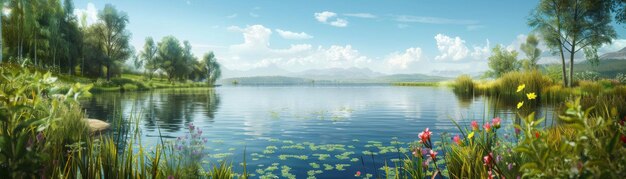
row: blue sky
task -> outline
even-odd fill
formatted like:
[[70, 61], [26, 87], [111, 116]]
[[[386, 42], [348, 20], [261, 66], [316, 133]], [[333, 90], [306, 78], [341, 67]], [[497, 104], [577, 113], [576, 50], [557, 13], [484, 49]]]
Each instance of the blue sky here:
[[[500, 43], [512, 50], [517, 49], [519, 45], [531, 31], [526, 22], [531, 10], [538, 4], [535, 0], [516, 1], [512, 0], [492, 1], [283, 1], [203, 1], [193, 0], [123, 1], [119, 0], [89, 1], [77, 0], [75, 4], [77, 14], [84, 14], [90, 22], [95, 21], [95, 13], [109, 3], [128, 13], [130, 20], [128, 27], [133, 36], [131, 44], [137, 48], [142, 47], [145, 37], [151, 36], [158, 41], [164, 36], [172, 35], [181, 40], [188, 40], [192, 44], [195, 55], [199, 57], [210, 50], [215, 52], [219, 62], [228, 69], [237, 70], [246, 70], [271, 66], [295, 72], [310, 69], [359, 67], [385, 73], [420, 73], [433, 74], [451, 71], [473, 73], [486, 70], [486, 59], [491, 48]], [[604, 47], [601, 52], [622, 48], [626, 45], [624, 25], [615, 27], [620, 37], [613, 45]], [[550, 57], [546, 56], [545, 61], [549, 61]]]

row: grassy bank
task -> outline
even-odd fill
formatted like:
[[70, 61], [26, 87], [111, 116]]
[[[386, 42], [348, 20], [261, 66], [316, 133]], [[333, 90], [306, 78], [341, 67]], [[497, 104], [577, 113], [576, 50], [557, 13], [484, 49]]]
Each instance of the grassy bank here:
[[[160, 76], [149, 78], [146, 76], [138, 74], [123, 74], [118, 77], [113, 77], [110, 81], [100, 78], [95, 79], [83, 77], [76, 75], [70, 75], [59, 73], [50, 73], [58, 79], [55, 88], [53, 91], [57, 93], [67, 93], [73, 84], [78, 83], [86, 85], [93, 85], [89, 92], [117, 92], [140, 91], [169, 88], [183, 88], [206, 87], [214, 87], [204, 82], [194, 82], [189, 80], [185, 81], [168, 80], [168, 79]], [[44, 74], [48, 72], [48, 70], [32, 67], [23, 67], [17, 64], [7, 63], [2, 63], [0, 67], [6, 71], [14, 73], [21, 72], [24, 68], [30, 71]]]
[[527, 102], [526, 105], [537, 105], [541, 103], [549, 103], [551, 104], [560, 103], [564, 105], [563, 101], [572, 100], [580, 96], [581, 100], [581, 105], [585, 108], [594, 107], [598, 108], [611, 107], [616, 107], [621, 114], [626, 114], [626, 85], [615, 79], [599, 79], [595, 81], [579, 80], [575, 82], [574, 87], [568, 88], [561, 85], [560, 81], [556, 81], [538, 71], [516, 72], [507, 73], [494, 80], [474, 80], [467, 76], [460, 76], [454, 81], [453, 88], [458, 95], [467, 96], [488, 96], [493, 97], [504, 103], [511, 103], [508, 105], [515, 106], [522, 99], [526, 98], [528, 94], [517, 93], [518, 84], [524, 84], [524, 88], [532, 91], [536, 95], [538, 100]]
[[[235, 174], [232, 170], [232, 166], [222, 163], [202, 164], [202, 157], [206, 155], [200, 131], [192, 125], [188, 126], [188, 134], [192, 138], [170, 142], [161, 142], [155, 146], [146, 147], [141, 144], [139, 121], [140, 112], [127, 118], [120, 117], [111, 122], [113, 127], [111, 133], [101, 135], [91, 132], [85, 120], [85, 114], [76, 99], [81, 96], [88, 95], [91, 85], [72, 84], [64, 94], [51, 94], [57, 87], [67, 85], [49, 73], [43, 73], [25, 68], [18, 71], [0, 68], [0, 144], [0, 178], [174, 178], [232, 178], [236, 176], [247, 179], [247, 173]], [[245, 169], [245, 159], [243, 163]]]

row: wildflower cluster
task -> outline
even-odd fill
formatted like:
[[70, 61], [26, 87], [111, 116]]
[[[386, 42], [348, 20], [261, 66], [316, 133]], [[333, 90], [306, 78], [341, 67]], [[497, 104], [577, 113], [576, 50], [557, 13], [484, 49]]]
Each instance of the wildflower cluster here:
[[189, 123], [187, 127], [189, 131], [185, 136], [181, 137], [177, 137], [175, 144], [175, 149], [180, 156], [183, 161], [191, 165], [200, 163], [205, 155], [205, 144], [207, 143], [207, 139], [202, 137], [203, 131], [192, 123]]

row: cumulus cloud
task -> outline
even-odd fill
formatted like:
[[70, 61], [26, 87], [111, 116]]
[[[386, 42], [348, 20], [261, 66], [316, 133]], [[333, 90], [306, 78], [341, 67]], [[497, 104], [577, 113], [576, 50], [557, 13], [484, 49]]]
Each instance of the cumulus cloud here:
[[457, 61], [465, 59], [483, 60], [487, 58], [490, 54], [490, 45], [488, 40], [486, 40], [486, 46], [474, 45], [473, 50], [469, 49], [466, 45], [464, 40], [457, 36], [453, 38], [442, 34], [438, 34], [434, 37], [436, 41], [438, 51], [439, 50], [440, 54], [435, 57], [436, 60], [447, 61]]
[[413, 63], [419, 61], [422, 57], [422, 52], [421, 48], [407, 48], [404, 53], [395, 52], [387, 56], [386, 60], [385, 60], [387, 64], [390, 69], [407, 69], [411, 63]]
[[[301, 70], [315, 68], [331, 68], [366, 67], [366, 64], [371, 63], [371, 59], [361, 54], [350, 45], [332, 45], [328, 47], [319, 46], [316, 48], [309, 44], [293, 44], [286, 48], [274, 48], [270, 46], [270, 37], [273, 33], [272, 30], [262, 25], [252, 25], [244, 28], [235, 26], [228, 27], [233, 31], [241, 32], [243, 36], [243, 41], [242, 43], [229, 46], [221, 61], [226, 66], [241, 69], [248, 69], [273, 65], [287, 69], [294, 70]], [[276, 29], [279, 35], [285, 30]]]
[[75, 15], [80, 19], [85, 18], [85, 20], [87, 24], [85, 25], [90, 25], [96, 23], [98, 19], [97, 18], [98, 10], [92, 2], [88, 3], [86, 9], [82, 9], [78, 8], [74, 9], [74, 15]]
[[337, 14], [333, 12], [325, 11], [324, 12], [316, 13], [314, 13], [314, 15], [315, 19], [316, 19], [320, 22], [327, 23], [329, 19], [330, 18], [335, 17]]
[[304, 32], [300, 32], [300, 33], [283, 30], [280, 29], [276, 29], [276, 32], [282, 37], [286, 39], [295, 40], [299, 40], [310, 39], [314, 37]]
[[342, 15], [352, 17], [364, 18], [371, 19], [377, 18], [377, 16], [369, 13], [347, 13]]
[[440, 60], [450, 60], [457, 61], [463, 59], [467, 57], [469, 53], [469, 49], [465, 46], [465, 41], [463, 40], [459, 37], [458, 36], [453, 38], [450, 37], [442, 34], [438, 34], [433, 38], [435, 38], [437, 47], [440, 53], [440, 55], [436, 56], [435, 59]]
[[323, 11], [325, 12], [314, 13], [314, 16], [316, 20], [325, 24], [327, 24], [338, 27], [345, 27], [348, 25], [348, 21], [346, 19], [340, 18], [339, 18], [336, 13], [328, 11]]
[[605, 53], [614, 52], [618, 51], [624, 48], [626, 48], [626, 39], [614, 39], [612, 43], [603, 45], [602, 47], [598, 49], [598, 52], [600, 55]]

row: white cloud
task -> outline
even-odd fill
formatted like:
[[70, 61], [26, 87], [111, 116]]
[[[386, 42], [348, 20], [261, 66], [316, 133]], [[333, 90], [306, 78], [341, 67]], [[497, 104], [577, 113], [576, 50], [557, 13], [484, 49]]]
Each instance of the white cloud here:
[[358, 50], [354, 49], [351, 45], [332, 45], [328, 47], [319, 46], [316, 48], [309, 44], [293, 44], [286, 48], [271, 48], [269, 39], [272, 34], [272, 30], [262, 25], [252, 25], [244, 28], [233, 26], [228, 28], [232, 30], [241, 32], [244, 38], [243, 43], [229, 46], [220, 58], [220, 63], [223, 63], [227, 68], [236, 69], [248, 69], [273, 65], [286, 69], [295, 70], [302, 70], [316, 68], [332, 68], [365, 67], [373, 61], [365, 56], [360, 54]]
[[314, 37], [304, 32], [299, 32], [301, 33], [294, 32], [278, 29], [276, 29], [276, 30], [280, 36], [286, 39], [297, 40], [299, 40], [310, 39]]
[[227, 16], [226, 17], [230, 19], [235, 18], [239, 15], [236, 13], [235, 13]]
[[438, 60], [450, 60], [457, 61], [463, 59], [467, 57], [469, 53], [469, 49], [465, 46], [465, 41], [463, 40], [459, 37], [458, 36], [453, 38], [447, 36], [442, 34], [438, 34], [433, 38], [435, 38], [437, 46], [438, 51], [439, 49], [440, 55], [436, 56], [435, 59]]
[[605, 53], [614, 52], [618, 51], [626, 47], [626, 39], [614, 39], [612, 43], [613, 44], [606, 44], [604, 45], [600, 48], [598, 50], [599, 55], [601, 55]]
[[438, 24], [448, 24], [467, 25], [478, 24], [479, 22], [474, 20], [454, 19], [443, 18], [437, 17], [417, 16], [403, 15], [399, 15], [401, 16], [396, 16], [395, 20], [399, 22], [413, 22], [417, 23]]
[[345, 13], [347, 14], [343, 14], [343, 15], [351, 17], [365, 18], [372, 19], [377, 18], [377, 16], [369, 13]]
[[421, 48], [407, 48], [404, 53], [395, 52], [389, 55], [388, 56], [385, 61], [390, 69], [407, 69], [411, 63], [419, 61], [422, 57], [422, 52]]
[[252, 17], [257, 18], [261, 16], [255, 13], [251, 12], [248, 14]]
[[474, 51], [469, 55], [474, 59], [479, 60], [486, 60], [490, 55], [491, 51], [490, 47], [490, 43], [488, 39], [486, 41], [486, 45], [484, 46], [474, 45], [473, 47]]
[[344, 19], [338, 18], [334, 21], [329, 23], [331, 24], [330, 25], [338, 27], [346, 27], [348, 25], [348, 21]]
[[315, 20], [316, 18], [319, 22], [326, 23], [327, 23], [328, 19], [336, 16], [337, 14], [333, 12], [325, 11], [324, 12], [318, 13], [314, 13], [314, 14]]
[[[323, 11], [325, 12], [314, 13], [314, 16], [316, 20], [325, 24], [327, 24], [338, 27], [345, 27], [348, 25], [348, 21], [347, 20], [342, 18], [338, 18], [336, 13], [328, 11]], [[332, 20], [334, 17], [334, 21]]]
[[82, 19], [84, 17], [88, 26], [97, 22], [98, 19], [97, 18], [98, 10], [92, 2], [88, 3], [86, 9], [82, 9], [78, 8], [74, 9], [74, 15], [75, 15], [80, 19]]

